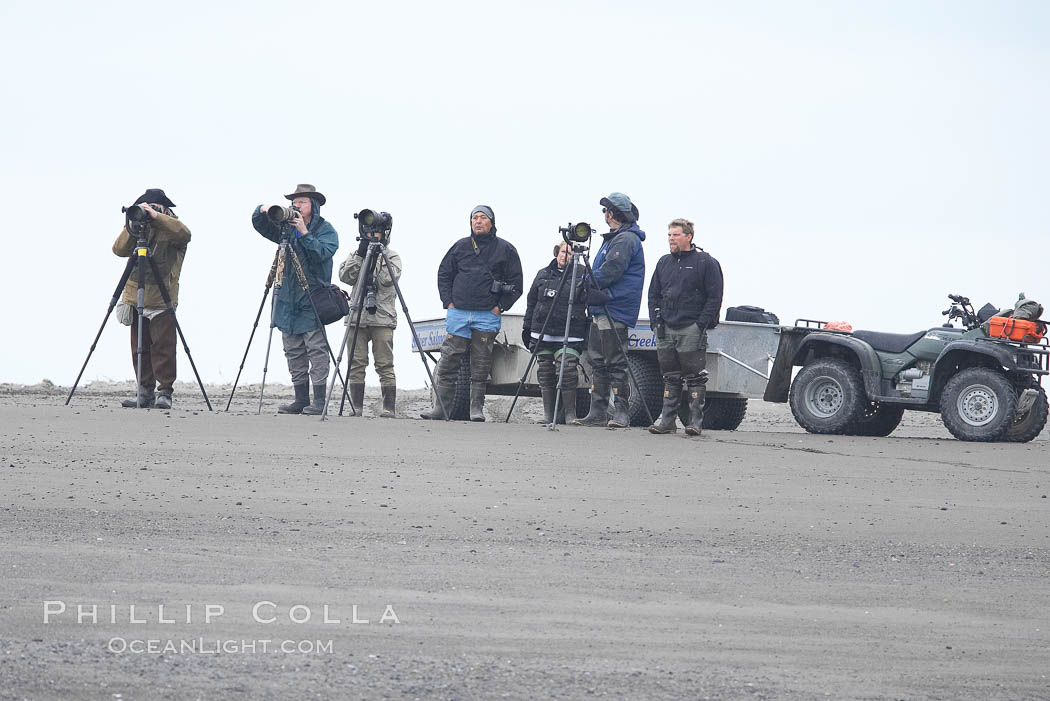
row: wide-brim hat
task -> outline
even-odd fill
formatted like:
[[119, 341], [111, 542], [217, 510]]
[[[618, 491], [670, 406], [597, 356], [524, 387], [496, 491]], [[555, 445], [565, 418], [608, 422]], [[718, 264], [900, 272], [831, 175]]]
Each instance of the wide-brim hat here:
[[298, 184], [296, 187], [295, 192], [285, 195], [286, 199], [293, 200], [298, 197], [310, 197], [316, 199], [320, 205], [324, 205], [327, 202], [325, 196], [321, 193], [311, 184]]
[[135, 205], [147, 203], [154, 204], [159, 204], [171, 209], [176, 206], [166, 195], [162, 189], [156, 188], [149, 188], [134, 203]]
[[624, 217], [616, 217], [622, 221], [626, 220], [629, 224], [637, 221], [639, 217], [639, 210], [631, 201], [629, 197], [624, 193], [614, 192], [600, 200], [600, 205], [612, 208]]

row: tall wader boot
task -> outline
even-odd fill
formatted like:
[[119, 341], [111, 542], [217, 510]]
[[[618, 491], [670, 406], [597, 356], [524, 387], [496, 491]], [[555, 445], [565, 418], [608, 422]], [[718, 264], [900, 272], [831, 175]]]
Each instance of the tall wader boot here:
[[[544, 419], [536, 423], [543, 424], [551, 424], [554, 420], [554, 408], [556, 400], [557, 367], [552, 356], [538, 356], [537, 367], [537, 378], [540, 388], [544, 411]], [[564, 415], [560, 411], [559, 423], [564, 423]]]
[[348, 389], [349, 397], [357, 416], [363, 416], [363, 408], [365, 383], [361, 382], [362, 383], [352, 383], [348, 384]]
[[591, 388], [589, 413], [584, 417], [576, 419], [572, 421], [573, 425], [584, 426], [606, 426], [609, 419], [608, 415], [609, 401], [609, 386], [606, 384], [599, 384], [596, 379]]
[[492, 354], [494, 346], [494, 339], [496, 332], [472, 329], [472, 337], [470, 343], [471, 361], [470, 407], [469, 414], [471, 422], [485, 422], [484, 407], [485, 395], [492, 362]]
[[677, 432], [676, 421], [682, 393], [682, 378], [680, 373], [669, 373], [664, 375], [665, 385], [664, 389], [662, 410], [660, 415], [654, 424], [649, 427], [649, 432], [655, 434], [665, 434]]
[[[577, 416], [576, 411], [576, 402], [578, 379], [578, 357], [572, 353], [566, 353], [565, 368], [560, 388], [561, 398], [559, 409], [559, 423], [565, 423], [569, 420], [575, 420]], [[560, 353], [556, 356], [554, 365], [555, 369], [560, 371]]]
[[448, 333], [440, 349], [441, 356], [434, 372], [434, 389], [436, 397], [434, 405], [430, 411], [420, 414], [421, 418], [431, 420], [446, 420], [446, 412], [452, 413], [456, 392], [456, 378], [464, 356], [471, 340]]
[[380, 414], [381, 418], [395, 418], [396, 390], [396, 386], [391, 385], [389, 386], [381, 386], [382, 399], [383, 403], [382, 410]]
[[706, 399], [706, 386], [708, 378], [708, 373], [706, 369], [706, 360], [707, 338], [706, 330], [702, 330], [699, 345], [696, 351], [684, 352], [679, 352], [679, 358], [683, 372], [688, 395], [690, 414], [689, 421], [685, 428], [685, 433], [691, 436], [700, 436], [702, 432], [703, 410]]
[[310, 398], [309, 393], [309, 385], [305, 383], [294, 385], [295, 395], [295, 400], [289, 404], [279, 406], [278, 413], [283, 414], [300, 414], [309, 403]]
[[323, 413], [326, 395], [327, 385], [323, 383], [313, 385], [313, 402], [302, 409], [301, 413], [305, 415], [319, 415]]
[[629, 405], [630, 393], [630, 385], [628, 381], [613, 387], [614, 398], [613, 417], [608, 421], [607, 426], [611, 428], [626, 428], [630, 426]]

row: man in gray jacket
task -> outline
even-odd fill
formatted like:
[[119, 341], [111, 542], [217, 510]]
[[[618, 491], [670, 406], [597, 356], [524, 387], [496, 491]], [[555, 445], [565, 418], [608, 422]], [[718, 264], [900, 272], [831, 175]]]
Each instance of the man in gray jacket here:
[[[375, 371], [379, 375], [383, 406], [380, 416], [390, 418], [395, 417], [396, 389], [393, 349], [393, 332], [397, 322], [397, 295], [395, 284], [400, 276], [402, 264], [399, 255], [391, 249], [386, 250], [394, 276], [377, 253], [373, 259], [372, 270], [361, 273], [370, 240], [381, 240], [385, 246], [389, 241], [389, 230], [381, 235], [377, 232], [362, 236], [357, 250], [342, 263], [339, 272], [339, 280], [354, 286], [354, 296], [358, 293], [357, 284], [365, 285], [360, 297], [361, 304], [365, 304], [369, 288], [374, 288], [376, 306], [373, 313], [366, 307], [362, 315], [348, 375], [348, 387], [353, 406], [361, 414], [364, 399], [365, 373], [368, 362], [368, 346], [371, 342]], [[347, 339], [348, 353], [354, 336], [352, 329]], [[356, 323], [356, 312], [346, 318], [350, 324]]]

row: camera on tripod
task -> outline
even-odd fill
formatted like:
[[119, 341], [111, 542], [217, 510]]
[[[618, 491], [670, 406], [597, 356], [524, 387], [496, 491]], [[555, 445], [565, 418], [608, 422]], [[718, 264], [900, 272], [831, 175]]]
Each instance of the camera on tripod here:
[[268, 208], [267, 215], [272, 222], [276, 224], [281, 224], [292, 221], [296, 218], [297, 214], [301, 214], [300, 208], [294, 205], [287, 207], [279, 205], [273, 205]]
[[562, 236], [564, 241], [570, 245], [587, 243], [595, 230], [586, 222], [581, 222], [576, 224], [570, 224], [566, 227], [559, 227], [559, 232]]
[[142, 204], [136, 204], [129, 207], [122, 207], [122, 211], [129, 221], [137, 224], [148, 223], [151, 219], [150, 215], [146, 209], [148, 205]]
[[388, 239], [392, 226], [392, 215], [387, 212], [378, 212], [368, 209], [364, 209], [353, 216], [358, 220], [359, 232], [362, 237], [372, 238], [372, 234], [380, 234], [384, 242]]

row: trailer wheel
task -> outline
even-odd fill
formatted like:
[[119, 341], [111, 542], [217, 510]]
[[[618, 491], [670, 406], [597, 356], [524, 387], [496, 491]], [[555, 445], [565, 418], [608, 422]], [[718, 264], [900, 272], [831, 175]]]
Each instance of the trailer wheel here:
[[716, 397], [706, 399], [702, 424], [703, 429], [720, 430], [736, 430], [743, 420], [746, 414], [748, 400], [744, 398], [723, 398]]
[[904, 407], [881, 404], [877, 402], [869, 402], [850, 435], [881, 437], [888, 436], [900, 424], [904, 411]]
[[456, 380], [456, 390], [450, 417], [452, 420], [463, 421], [469, 420], [470, 363], [470, 354], [469, 350], [464, 354], [462, 363], [458, 370]]
[[1008, 378], [1001, 372], [986, 367], [972, 367], [960, 371], [948, 380], [941, 398], [940, 407], [942, 420], [947, 429], [959, 440], [981, 442], [994, 442], [1005, 436], [1013, 423], [1016, 407], [1017, 395]]
[[[653, 421], [659, 416], [662, 407], [663, 391], [663, 379], [654, 354], [627, 353], [628, 365], [638, 385], [633, 387], [629, 404], [630, 426], [649, 426], [651, 421], [645, 408], [647, 404]], [[651, 360], [646, 355], [653, 355]]]
[[1033, 405], [1024, 415], [1016, 416], [1001, 440], [1011, 442], [1029, 442], [1041, 433], [1047, 421], [1048, 415], [1048, 404], [1046, 392], [1037, 382], [1033, 381], [1022, 387], [1021, 390], [1031, 388], [1037, 390], [1038, 394]]
[[803, 367], [790, 386], [789, 404], [796, 421], [808, 432], [818, 434], [845, 434], [853, 431], [867, 401], [859, 371], [847, 362], [836, 358], [821, 358]]

